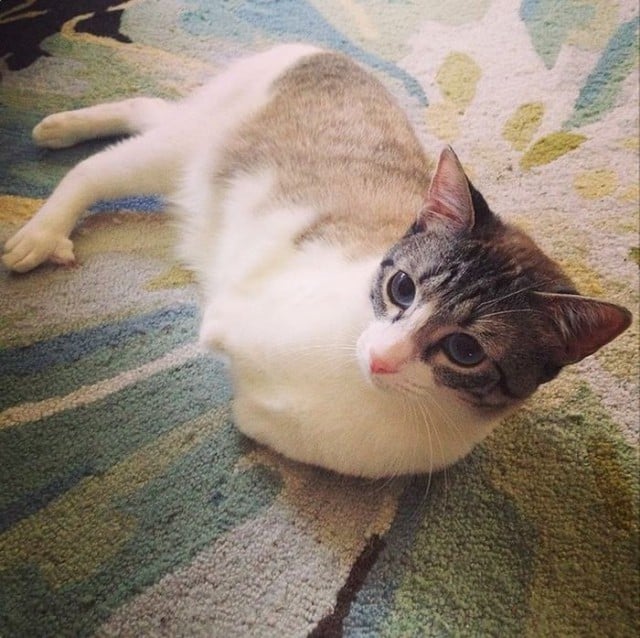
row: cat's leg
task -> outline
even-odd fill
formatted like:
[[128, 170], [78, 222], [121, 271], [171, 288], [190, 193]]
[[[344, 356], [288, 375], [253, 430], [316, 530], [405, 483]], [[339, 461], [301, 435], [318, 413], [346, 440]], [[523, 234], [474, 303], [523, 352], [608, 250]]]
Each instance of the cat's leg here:
[[167, 194], [175, 188], [184, 153], [179, 141], [160, 127], [111, 147], [79, 163], [64, 177], [50, 197], [34, 216], [5, 244], [2, 260], [6, 267], [18, 272], [25, 272], [48, 260], [61, 264], [70, 264], [74, 262], [73, 245], [69, 236], [78, 219], [89, 206], [97, 201], [139, 194]]
[[165, 121], [171, 114], [174, 104], [163, 99], [140, 97], [73, 110], [53, 114], [45, 118], [33, 129], [32, 138], [37, 145], [48, 148], [62, 148], [72, 146], [82, 141], [110, 136], [135, 134], [147, 131]]

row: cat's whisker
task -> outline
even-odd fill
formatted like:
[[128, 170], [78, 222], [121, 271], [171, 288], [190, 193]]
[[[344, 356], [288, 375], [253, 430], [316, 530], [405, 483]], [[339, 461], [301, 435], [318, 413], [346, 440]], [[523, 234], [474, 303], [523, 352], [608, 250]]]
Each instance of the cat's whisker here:
[[490, 299], [480, 304], [476, 308], [477, 312], [485, 307], [493, 305], [517, 295], [530, 291], [537, 287], [537, 284], [531, 284], [533, 285], [526, 286], [511, 292], [499, 297]]
[[[465, 444], [465, 437], [460, 427], [447, 413], [434, 396], [426, 389], [414, 383], [406, 382], [405, 387], [421, 400], [416, 403], [421, 413], [430, 441], [431, 449], [433, 449], [433, 443], [431, 439], [432, 430], [444, 459], [446, 457], [440, 432], [439, 423], [434, 423], [433, 419], [434, 417], [427, 409], [423, 402], [424, 400], [428, 403], [440, 413], [440, 423], [444, 423], [449, 429], [460, 441], [463, 447]], [[444, 472], [445, 490], [448, 488], [446, 466]], [[431, 451], [431, 462], [429, 471], [433, 474], [433, 454]]]
[[424, 428], [427, 434], [427, 440], [429, 457], [428, 476], [426, 489], [424, 497], [425, 501], [427, 499], [432, 485], [433, 470], [434, 462], [433, 447], [431, 423], [428, 415], [421, 404], [417, 402], [413, 402], [414, 410], [417, 416], [419, 414], [422, 418], [422, 423], [424, 424]]
[[334, 374], [337, 372], [341, 372], [354, 366], [354, 361], [351, 359], [334, 357], [334, 358], [322, 360], [315, 360], [311, 358], [304, 362], [304, 366], [300, 370], [301, 373], [304, 369], [304, 372], [314, 374], [320, 372], [326, 374]]
[[[448, 492], [448, 485], [447, 466], [446, 464], [442, 470], [443, 474], [444, 486], [445, 499]], [[439, 432], [439, 428], [435, 427], [434, 430], [434, 434], [439, 447], [442, 452], [443, 449], [442, 440]], [[454, 421], [450, 421], [449, 425], [453, 427], [454, 432], [456, 431]], [[438, 407], [437, 402], [432, 402], [432, 404]], [[443, 453], [443, 459], [444, 457], [444, 451]]]
[[312, 345], [298, 346], [299, 345], [292, 346], [287, 349], [281, 349], [280, 352], [288, 355], [300, 357], [309, 357], [318, 360], [322, 362], [335, 360], [336, 361], [352, 362], [357, 360], [357, 349], [355, 345], [341, 344], [310, 344]]
[[287, 350], [282, 350], [287, 354], [300, 358], [312, 360], [317, 360], [321, 365], [327, 362], [334, 362], [346, 364], [352, 364], [357, 361], [357, 347], [344, 344], [327, 344], [323, 345], [293, 346]]
[[378, 492], [384, 491], [388, 488], [390, 488], [397, 479], [401, 478], [401, 474], [395, 470], [391, 470], [383, 479], [378, 479], [373, 491]]
[[[401, 456], [401, 451], [396, 451], [393, 459], [391, 463], [392, 471], [393, 476], [399, 476], [401, 473], [401, 468], [406, 465], [404, 460]], [[402, 398], [403, 399], [402, 404], [403, 409], [402, 412], [402, 416], [405, 427], [409, 422], [408, 416], [407, 403], [403, 396]]]
[[417, 418], [415, 406], [414, 402], [410, 400], [410, 398], [405, 395], [401, 395], [403, 405], [404, 419], [405, 427], [409, 428], [410, 426], [413, 431], [416, 443], [410, 451], [410, 454], [413, 456], [411, 466], [415, 465], [416, 457], [418, 457], [420, 453], [420, 437], [419, 424]]
[[[445, 458], [445, 454], [444, 449], [437, 424], [433, 427], [432, 415], [427, 410], [426, 406], [422, 403], [417, 403], [431, 441], [431, 433], [433, 437], [438, 445], [442, 458]], [[431, 455], [430, 468], [430, 472], [433, 473], [433, 452]], [[433, 445], [431, 442], [431, 446], [433, 450]]]
[[[442, 444], [438, 433], [439, 431], [438, 423], [434, 419], [433, 415], [429, 411], [423, 403], [418, 403], [417, 406], [421, 414], [423, 423], [427, 432], [430, 448], [429, 473], [426, 490], [422, 498], [422, 504], [425, 505], [432, 489], [435, 475], [434, 468], [434, 448], [433, 437], [442, 451]], [[446, 488], [446, 466], [445, 468], [445, 486]]]
[[442, 418], [446, 425], [453, 434], [457, 436], [463, 446], [465, 443], [464, 433], [458, 423], [451, 417], [440, 403], [436, 397], [429, 393], [428, 392], [425, 396], [432, 406], [437, 410], [438, 410]]
[[502, 315], [506, 315], [519, 313], [530, 314], [539, 314], [544, 316], [548, 316], [543, 311], [531, 308], [513, 309], [493, 312], [493, 313], [484, 314], [477, 316], [477, 319], [486, 319]]
[[[418, 407], [415, 401], [409, 396], [402, 394], [405, 418], [405, 422], [408, 415], [411, 420], [415, 435], [415, 439], [418, 444], [423, 444], [423, 439], [420, 435], [420, 428], [421, 420], [417, 412]], [[430, 490], [432, 473], [431, 466], [428, 470], [426, 493], [420, 506], [423, 506], [427, 495]], [[419, 517], [421, 513], [421, 507], [417, 507], [411, 513], [411, 517]], [[417, 457], [420, 453], [421, 445], [413, 445], [413, 452]], [[430, 438], [427, 438], [428, 456], [431, 461], [432, 454], [430, 444]], [[430, 437], [430, 433], [426, 436]]]
[[345, 350], [343, 351], [330, 349], [323, 351], [311, 351], [302, 349], [292, 348], [287, 354], [294, 357], [312, 358], [321, 362], [330, 361], [347, 361], [352, 362], [357, 360], [356, 354], [357, 353]]
[[550, 287], [562, 283], [556, 278], [553, 279], [547, 278], [545, 280], [536, 282], [535, 284], [528, 285], [499, 297], [492, 299], [490, 299], [478, 305], [475, 310], [476, 313], [486, 307], [494, 305], [517, 295], [534, 290], [539, 290], [543, 287]]
[[315, 351], [319, 350], [321, 351], [342, 350], [354, 352], [357, 352], [357, 346], [354, 344], [350, 344], [339, 342], [332, 343], [332, 341], [320, 344], [308, 344], [303, 346], [295, 345], [290, 349], [304, 351], [304, 350]]

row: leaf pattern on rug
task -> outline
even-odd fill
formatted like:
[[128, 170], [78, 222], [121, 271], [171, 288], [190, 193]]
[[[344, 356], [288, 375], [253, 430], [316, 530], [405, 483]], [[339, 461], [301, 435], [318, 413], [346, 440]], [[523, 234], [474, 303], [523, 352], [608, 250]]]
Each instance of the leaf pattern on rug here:
[[179, 97], [237, 56], [290, 38], [317, 43], [352, 55], [392, 89], [433, 156], [451, 140], [469, 173], [498, 214], [527, 230], [567, 268], [585, 294], [603, 295], [636, 309], [633, 327], [605, 349], [545, 387], [465, 461], [437, 476], [374, 482], [351, 479], [292, 463], [242, 437], [232, 426], [232, 387], [223, 363], [197, 351], [197, 291], [172, 259], [172, 232], [159, 197], [101, 202], [77, 229], [78, 268], [45, 267], [23, 277], [0, 272], [0, 635], [288, 635], [403, 636], [434, 635], [636, 635], [640, 632], [638, 436], [638, 6], [630, 0], [498, 0], [399, 2], [387, 0], [228, 0], [168, 0], [102, 1], [4, 0], [0, 3], [0, 55], [3, 59], [0, 116], [0, 241], [32, 214], [69, 167], [110, 142], [104, 140], [53, 153], [33, 147], [29, 130], [47, 113], [134, 94]]

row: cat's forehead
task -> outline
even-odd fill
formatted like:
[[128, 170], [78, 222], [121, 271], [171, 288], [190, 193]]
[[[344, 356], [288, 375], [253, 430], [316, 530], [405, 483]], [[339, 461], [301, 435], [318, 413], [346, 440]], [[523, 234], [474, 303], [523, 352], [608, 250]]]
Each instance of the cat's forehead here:
[[455, 302], [460, 313], [471, 308], [473, 298], [482, 300], [520, 291], [545, 291], [550, 292], [575, 290], [573, 284], [554, 261], [544, 254], [530, 237], [518, 229], [507, 226], [501, 226], [491, 234], [454, 237], [423, 233], [405, 237], [389, 254], [386, 261], [388, 268], [406, 269], [419, 287], [444, 296], [443, 301]]

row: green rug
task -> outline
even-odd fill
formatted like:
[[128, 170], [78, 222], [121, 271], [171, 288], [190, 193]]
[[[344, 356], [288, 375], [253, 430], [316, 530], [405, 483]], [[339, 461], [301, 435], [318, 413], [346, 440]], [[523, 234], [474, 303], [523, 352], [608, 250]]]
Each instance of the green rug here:
[[0, 9], [0, 240], [4, 241], [40, 204], [68, 168], [104, 143], [55, 152], [39, 150], [30, 142], [30, 130], [45, 114], [128, 95], [179, 96], [237, 56], [281, 41], [307, 41], [344, 51], [378, 74], [408, 111], [433, 154], [450, 142], [495, 210], [530, 231], [572, 274], [584, 292], [623, 303], [635, 311], [634, 325], [623, 337], [547, 386], [464, 462], [438, 476], [377, 482], [352, 480], [290, 462], [252, 443], [234, 430], [229, 407], [233, 393], [221, 363], [197, 351], [196, 287], [171, 258], [172, 232], [157, 198], [107, 202], [93, 209], [76, 232], [77, 268], [44, 267], [22, 277], [0, 270], [0, 637], [45, 636], [640, 636], [638, 505], [638, 8], [636, 0], [87, 0], [1, 0]]

